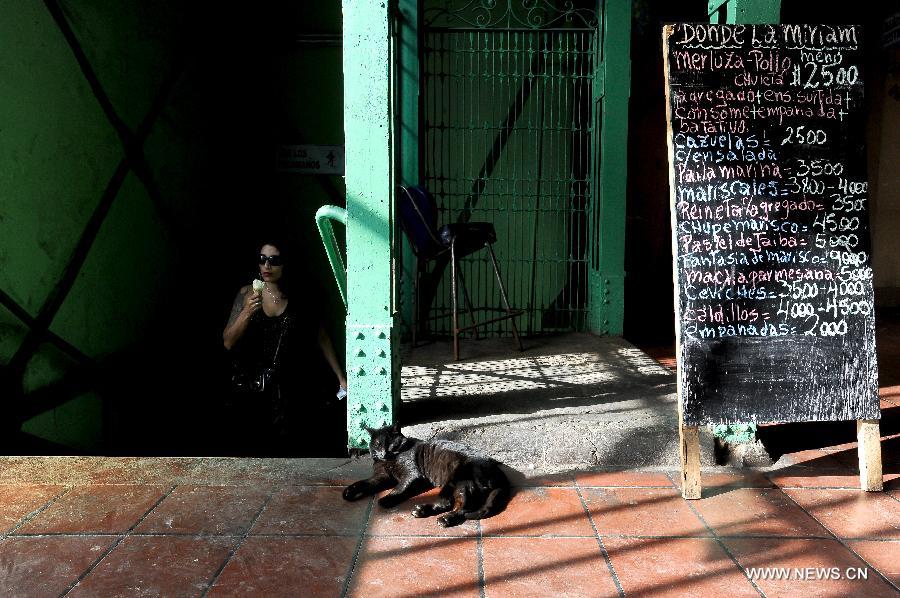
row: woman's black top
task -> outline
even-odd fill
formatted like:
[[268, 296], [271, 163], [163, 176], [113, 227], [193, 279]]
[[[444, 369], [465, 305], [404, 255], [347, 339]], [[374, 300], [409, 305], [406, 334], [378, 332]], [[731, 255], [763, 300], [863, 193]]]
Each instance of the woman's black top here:
[[290, 301], [280, 316], [267, 316], [261, 308], [251, 316], [244, 334], [235, 346], [238, 358], [245, 364], [258, 369], [275, 365], [277, 379], [283, 398], [287, 400], [296, 400], [295, 394], [301, 391], [305, 393], [319, 391], [322, 386], [322, 374], [328, 367], [322, 355], [318, 340], [319, 324], [315, 314], [298, 314], [294, 301]]
[[319, 345], [319, 332], [321, 311], [292, 298], [280, 316], [267, 316], [261, 308], [251, 316], [245, 332], [232, 349], [234, 356], [243, 366], [258, 371], [275, 363], [276, 383], [271, 391], [250, 398], [253, 404], [247, 405], [247, 396], [238, 401], [244, 415], [236, 414], [245, 427], [255, 428], [253, 444], [258, 447], [260, 453], [273, 455], [337, 456], [341, 449], [346, 453], [345, 402], [337, 403], [334, 399], [337, 383]]

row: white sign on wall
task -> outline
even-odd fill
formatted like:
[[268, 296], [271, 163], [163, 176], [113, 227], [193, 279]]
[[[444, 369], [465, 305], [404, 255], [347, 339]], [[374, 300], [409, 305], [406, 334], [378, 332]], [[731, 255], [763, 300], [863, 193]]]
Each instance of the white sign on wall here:
[[278, 172], [285, 172], [307, 174], [327, 174], [344, 175], [344, 146], [308, 145], [279, 145], [277, 149], [277, 163], [276, 168]]

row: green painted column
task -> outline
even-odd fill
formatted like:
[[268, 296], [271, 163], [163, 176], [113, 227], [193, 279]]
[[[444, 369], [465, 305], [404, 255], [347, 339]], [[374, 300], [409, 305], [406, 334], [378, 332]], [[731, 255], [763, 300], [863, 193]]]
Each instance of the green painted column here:
[[597, 75], [594, 94], [595, 99], [600, 101], [601, 119], [598, 183], [596, 193], [599, 227], [596, 241], [599, 253], [599, 270], [591, 270], [589, 278], [591, 308], [589, 328], [597, 334], [622, 335], [624, 318], [624, 277], [628, 118], [631, 74], [630, 45], [631, 41], [631, 0], [607, 0], [604, 6], [602, 29], [602, 70]]
[[[708, 12], [711, 23], [719, 23], [724, 20], [720, 17], [725, 13], [724, 24], [780, 23], [781, 0], [709, 0], [708, 5]], [[748, 443], [756, 440], [757, 428], [756, 424], [750, 423], [737, 423], [733, 424], [721, 424], [712, 427], [714, 436], [730, 443]]]
[[369, 441], [363, 426], [380, 426], [393, 422], [399, 401], [399, 377], [393, 292], [393, 239], [392, 126], [390, 106], [390, 67], [389, 4], [381, 0], [343, 0], [343, 35], [344, 111], [346, 169], [348, 292], [346, 355], [348, 386], [348, 448], [365, 448]]

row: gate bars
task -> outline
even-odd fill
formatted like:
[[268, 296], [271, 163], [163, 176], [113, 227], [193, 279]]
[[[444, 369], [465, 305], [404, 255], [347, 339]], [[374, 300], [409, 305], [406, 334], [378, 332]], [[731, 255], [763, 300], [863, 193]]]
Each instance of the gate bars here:
[[[622, 334], [625, 197], [631, 0], [569, 0], [552, 3], [547, 0], [462, 0], [479, 17], [451, 27], [447, 11], [435, 18], [415, 0], [387, 3], [344, 0], [345, 129], [347, 150], [348, 268], [347, 371], [352, 390], [348, 399], [348, 444], [354, 448], [366, 446], [365, 425], [376, 426], [393, 421], [399, 398], [399, 367], [396, 307], [408, 307], [394, 295], [396, 266], [392, 197], [394, 169], [430, 185], [440, 203], [443, 223], [491, 217], [502, 239], [497, 247], [517, 307], [531, 311], [531, 333], [587, 328], [601, 334]], [[462, 264], [482, 307], [500, 306], [485, 262], [473, 258]], [[380, 91], [392, 89], [387, 73], [417, 84], [423, 109], [407, 87], [393, 105]], [[449, 335], [448, 293], [442, 289], [433, 319], [439, 330]], [[389, 6], [395, 6], [400, 31], [417, 37], [390, 40]], [[396, 139], [403, 139], [403, 158], [392, 155]], [[428, 158], [417, 160], [408, 152], [417, 145]], [[495, 20], [490, 13], [505, 4], [506, 12]], [[512, 18], [513, 3], [526, 18]], [[604, 80], [616, 81], [606, 91]], [[509, 332], [498, 326], [496, 335]]]
[[[513, 306], [527, 312], [527, 334], [584, 328], [588, 305], [587, 282], [587, 256], [593, 233], [587, 222], [588, 207], [595, 195], [591, 164], [595, 151], [593, 94], [598, 36], [598, 27], [534, 29], [427, 28], [424, 35], [425, 180], [438, 202], [442, 222], [480, 220], [493, 222], [498, 232], [498, 250]], [[499, 292], [486, 259], [476, 255], [463, 260], [462, 268], [473, 292], [475, 305], [489, 311], [499, 307]], [[432, 332], [448, 335], [450, 327], [449, 282], [441, 279], [429, 316]], [[492, 332], [499, 335], [510, 334], [509, 322], [499, 322]]]

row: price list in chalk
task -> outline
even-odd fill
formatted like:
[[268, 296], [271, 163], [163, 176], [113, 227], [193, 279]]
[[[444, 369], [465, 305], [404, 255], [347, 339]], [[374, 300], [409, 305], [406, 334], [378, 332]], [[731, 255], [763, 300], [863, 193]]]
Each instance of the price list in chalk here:
[[681, 24], [672, 26], [667, 45], [667, 63], [674, 240], [682, 338], [709, 339], [794, 336], [833, 337], [858, 334], [867, 336], [873, 321], [872, 273], [869, 265], [868, 196], [865, 166], [860, 27], [852, 26], [796, 25], [732, 25]]

